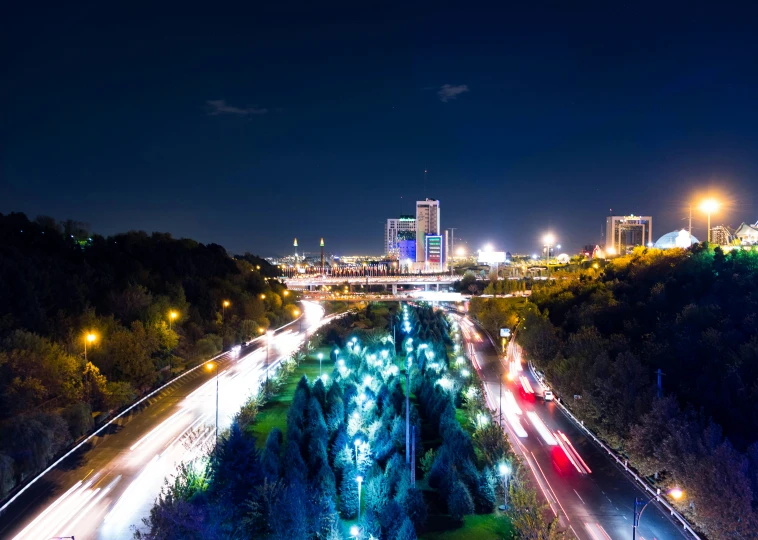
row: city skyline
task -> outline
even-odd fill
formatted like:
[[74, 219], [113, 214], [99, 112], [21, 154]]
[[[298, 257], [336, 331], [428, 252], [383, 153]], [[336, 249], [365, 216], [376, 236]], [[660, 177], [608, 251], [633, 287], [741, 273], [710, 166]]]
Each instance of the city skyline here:
[[[237, 21], [219, 20], [190, 9], [179, 19], [171, 9], [117, 13], [107, 4], [88, 9], [63, 6], [41, 11], [17, 4], [9, 15], [8, 43], [34, 43], [33, 47], [10, 47], [2, 93], [7, 110], [0, 134], [1, 213], [15, 211], [81, 220], [103, 235], [129, 230], [162, 231], [224, 246], [231, 252], [286, 253], [293, 236], [310, 246], [324, 236], [334, 252], [382, 252], [378, 231], [388, 216], [411, 213], [413, 202], [428, 197], [445, 201], [445, 223], [473, 247], [490, 241], [512, 251], [532, 251], [548, 229], [572, 250], [600, 239], [600, 227], [608, 215], [654, 215], [657, 233], [671, 231], [683, 223], [689, 202], [711, 193], [733, 203], [713, 216], [714, 223], [738, 224], [758, 220], [755, 191], [758, 162], [754, 149], [756, 71], [751, 60], [758, 44], [750, 23], [753, 7], [737, 16], [731, 7], [712, 6], [690, 11], [671, 4], [656, 7], [656, 18], [636, 6], [539, 9], [535, 7], [472, 9], [407, 7], [389, 8], [379, 18], [370, 8], [351, 6], [320, 11], [302, 4], [299, 18], [291, 10], [273, 7], [240, 9]], [[695, 212], [694, 233], [704, 237], [704, 216]]]

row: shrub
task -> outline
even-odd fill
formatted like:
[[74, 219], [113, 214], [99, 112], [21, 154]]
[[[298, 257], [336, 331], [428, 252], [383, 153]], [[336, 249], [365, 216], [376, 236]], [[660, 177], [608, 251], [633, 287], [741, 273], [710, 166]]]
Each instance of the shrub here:
[[473, 514], [475, 509], [471, 495], [468, 489], [461, 481], [457, 481], [453, 485], [448, 496], [448, 512], [452, 518], [460, 522], [465, 515]]
[[70, 435], [73, 439], [77, 439], [82, 436], [90, 432], [94, 428], [94, 423], [90, 407], [87, 403], [79, 402], [65, 408], [61, 412], [61, 417], [65, 420], [68, 425]]

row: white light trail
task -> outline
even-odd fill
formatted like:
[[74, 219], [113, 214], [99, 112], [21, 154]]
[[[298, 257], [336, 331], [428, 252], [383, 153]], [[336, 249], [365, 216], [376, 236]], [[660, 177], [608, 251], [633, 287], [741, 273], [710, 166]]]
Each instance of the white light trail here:
[[557, 442], [551, 431], [549, 429], [539, 417], [536, 413], [532, 411], [528, 411], [526, 414], [532, 424], [545, 442], [549, 445], [556, 445]]

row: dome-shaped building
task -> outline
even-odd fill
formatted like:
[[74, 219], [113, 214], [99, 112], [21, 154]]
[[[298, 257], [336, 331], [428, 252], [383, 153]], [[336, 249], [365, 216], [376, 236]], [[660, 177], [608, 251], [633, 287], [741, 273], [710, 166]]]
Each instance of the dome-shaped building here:
[[687, 248], [699, 242], [697, 238], [689, 234], [688, 230], [682, 229], [683, 230], [669, 232], [661, 237], [655, 242], [654, 247], [659, 249], [682, 248]]

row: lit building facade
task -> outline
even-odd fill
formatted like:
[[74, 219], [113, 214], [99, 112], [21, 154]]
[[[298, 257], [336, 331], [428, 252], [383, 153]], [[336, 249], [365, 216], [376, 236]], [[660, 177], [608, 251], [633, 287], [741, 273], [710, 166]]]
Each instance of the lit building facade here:
[[440, 204], [439, 200], [426, 199], [416, 202], [416, 263], [426, 263], [426, 241], [425, 239], [427, 235], [441, 235], [440, 208]]
[[758, 222], [752, 226], [744, 222], [735, 230], [734, 237], [739, 240], [741, 245], [754, 245], [758, 244]]
[[606, 222], [606, 253], [610, 255], [615, 254], [623, 255], [629, 252], [635, 247], [652, 245], [653, 241], [652, 232], [652, 216], [636, 216], [633, 214], [629, 216], [608, 216]]
[[397, 218], [391, 218], [387, 220], [385, 231], [385, 254], [392, 259], [397, 259], [399, 256], [399, 241], [408, 237], [408, 233], [412, 233], [415, 239], [416, 223], [416, 219], [412, 216], [404, 215]]

